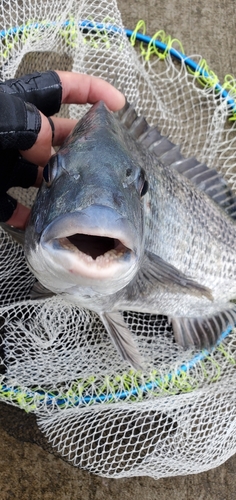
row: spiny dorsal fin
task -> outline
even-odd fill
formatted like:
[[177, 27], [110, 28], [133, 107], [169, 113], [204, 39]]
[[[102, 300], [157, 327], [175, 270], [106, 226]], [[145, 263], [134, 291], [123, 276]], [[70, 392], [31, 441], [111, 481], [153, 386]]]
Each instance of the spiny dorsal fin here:
[[170, 165], [175, 162], [182, 159], [182, 155], [180, 151], [180, 146], [178, 145], [173, 145], [175, 146], [171, 149], [165, 152], [162, 156], [162, 162], [165, 166]]
[[129, 130], [133, 138], [138, 139], [143, 132], [143, 131], [148, 129], [149, 127], [145, 118], [143, 117], [137, 117], [133, 122]]
[[180, 146], [174, 144], [166, 137], [162, 135], [156, 126], [150, 127], [144, 117], [137, 115], [134, 105], [130, 104], [126, 99], [126, 103], [122, 110], [115, 112], [122, 124], [128, 129], [131, 136], [148, 149], [154, 153], [162, 164], [171, 167], [181, 174], [188, 178], [198, 189], [203, 191], [227, 212], [230, 217], [236, 220], [236, 198], [233, 194], [230, 188], [226, 182], [215, 169], [210, 169], [205, 164], [198, 161], [195, 157], [185, 158], [180, 151]]
[[153, 126], [155, 127], [150, 127], [140, 135], [139, 140], [142, 144], [143, 145], [148, 148], [152, 146], [152, 144], [153, 144], [161, 140], [163, 137], [159, 131], [157, 127]]
[[121, 110], [120, 110], [117, 112], [116, 113], [120, 120], [123, 125], [128, 129], [130, 129], [131, 126], [134, 121], [135, 120], [139, 117], [138, 116], [135, 110], [134, 105], [128, 103], [127, 99], [125, 105]]

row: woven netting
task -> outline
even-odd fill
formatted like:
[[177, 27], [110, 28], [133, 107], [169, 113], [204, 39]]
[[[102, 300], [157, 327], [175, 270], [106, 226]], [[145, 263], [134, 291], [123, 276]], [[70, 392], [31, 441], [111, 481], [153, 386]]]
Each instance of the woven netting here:
[[[136, 372], [123, 362], [110, 341], [97, 315], [89, 310], [81, 310], [57, 297], [35, 301], [29, 299], [34, 278], [26, 265], [22, 248], [1, 229], [0, 242], [0, 274], [1, 286], [0, 307], [1, 335], [0, 396], [2, 400], [36, 414], [39, 426], [62, 456], [75, 465], [106, 477], [125, 477], [148, 475], [154, 478], [200, 472], [221, 464], [236, 451], [235, 383], [236, 347], [236, 332], [223, 332], [220, 341], [211, 352], [184, 351], [173, 341], [173, 333], [165, 317], [125, 311], [124, 317], [135, 337], [140, 351], [148, 362], [145, 373]], [[236, 140], [235, 125], [228, 121], [230, 110], [226, 99], [209, 85], [201, 86], [196, 74], [191, 74], [183, 63], [177, 63], [168, 55], [162, 60], [156, 54], [147, 59], [127, 39], [115, 1], [39, 0], [10, 1], [1, 1], [0, 27], [3, 31], [0, 40], [0, 63], [2, 79], [38, 70], [55, 69], [69, 70], [93, 74], [111, 81], [116, 80], [116, 84], [146, 117], [149, 124], [158, 123], [160, 130], [174, 142], [182, 145], [182, 151], [186, 156], [193, 155], [210, 167], [217, 168], [236, 193], [236, 175], [235, 162]], [[82, 30], [80, 26], [82, 20], [112, 24], [117, 30], [101, 32], [94, 28]], [[28, 190], [11, 190], [20, 202], [31, 206], [36, 192], [33, 188]], [[61, 115], [79, 118], [84, 114], [86, 107], [72, 105], [68, 108], [62, 106]], [[194, 56], [195, 61], [200, 61], [200, 56]]]

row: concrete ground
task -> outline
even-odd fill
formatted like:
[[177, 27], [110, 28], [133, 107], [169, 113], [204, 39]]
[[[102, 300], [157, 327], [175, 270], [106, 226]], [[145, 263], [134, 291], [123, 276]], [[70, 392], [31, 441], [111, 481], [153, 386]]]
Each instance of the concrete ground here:
[[[232, 458], [219, 468], [201, 474], [175, 478], [162, 479], [158, 481], [145, 477], [118, 480], [101, 478], [74, 468], [50, 452], [46, 442], [40, 435], [32, 415], [25, 415], [22, 411], [0, 404], [0, 411], [0, 500], [18, 499], [23, 500], [51, 499], [66, 500], [102, 500], [106, 499], [139, 500], [171, 500], [231, 500], [235, 499], [236, 483], [236, 456]], [[144, 1], [138, 0], [117, 0], [125, 26], [133, 29], [140, 18], [146, 21], [148, 34], [152, 34], [161, 28], [172, 36], [181, 40], [187, 54], [202, 54], [221, 80], [226, 73], [236, 74], [236, 48], [235, 39], [236, 17], [236, 5], [234, 0], [223, 0], [219, 2], [212, 0], [148, 0]]]

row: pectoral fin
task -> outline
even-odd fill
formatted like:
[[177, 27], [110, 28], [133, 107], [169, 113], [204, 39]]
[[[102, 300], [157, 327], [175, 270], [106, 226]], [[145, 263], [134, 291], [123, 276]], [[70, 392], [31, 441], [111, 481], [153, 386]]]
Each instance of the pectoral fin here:
[[163, 260], [161, 257], [150, 252], [146, 251], [145, 254], [143, 263], [138, 275], [138, 281], [146, 280], [153, 283], [153, 285], [158, 284], [158, 283], [167, 286], [172, 286], [174, 285], [180, 287], [182, 292], [188, 293], [192, 295], [200, 296], [204, 296], [210, 300], [213, 300], [212, 294], [210, 289], [206, 287], [199, 284], [199, 283], [187, 276], [172, 265]]
[[123, 359], [127, 361], [137, 370], [142, 370], [142, 359], [137, 347], [128, 328], [124, 321], [122, 316], [119, 312], [115, 312], [109, 313], [105, 312], [100, 314], [101, 319], [106, 329], [110, 336], [113, 343], [118, 351], [121, 355]]
[[185, 348], [192, 346], [202, 349], [203, 348], [208, 348], [215, 345], [221, 334], [229, 327], [233, 328], [236, 323], [236, 307], [231, 309], [226, 309], [211, 316], [199, 317], [177, 317], [171, 318], [172, 326], [176, 342]]

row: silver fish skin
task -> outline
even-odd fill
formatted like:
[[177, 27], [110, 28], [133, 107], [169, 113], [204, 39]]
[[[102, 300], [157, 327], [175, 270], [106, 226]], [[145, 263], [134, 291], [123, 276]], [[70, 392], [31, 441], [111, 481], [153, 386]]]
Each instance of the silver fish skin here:
[[[185, 348], [193, 345], [199, 348], [214, 345], [222, 331], [236, 322], [236, 306], [232, 301], [236, 296], [236, 223], [230, 212], [236, 201], [232, 198], [228, 205], [217, 201], [222, 198], [218, 188], [223, 182], [216, 172], [213, 181], [205, 182], [209, 169], [193, 159], [187, 174], [182, 172], [185, 159], [168, 139], [164, 138], [127, 104], [122, 112], [114, 115], [101, 101], [92, 107], [76, 126], [57, 153], [51, 159], [44, 173], [45, 180], [39, 190], [25, 235], [25, 255], [30, 268], [42, 286], [79, 306], [88, 308], [98, 313], [120, 354], [136, 369], [143, 369], [144, 363], [120, 311], [129, 310], [167, 315], [172, 323], [176, 341]], [[204, 181], [195, 185], [193, 180], [186, 177], [200, 165]]]

